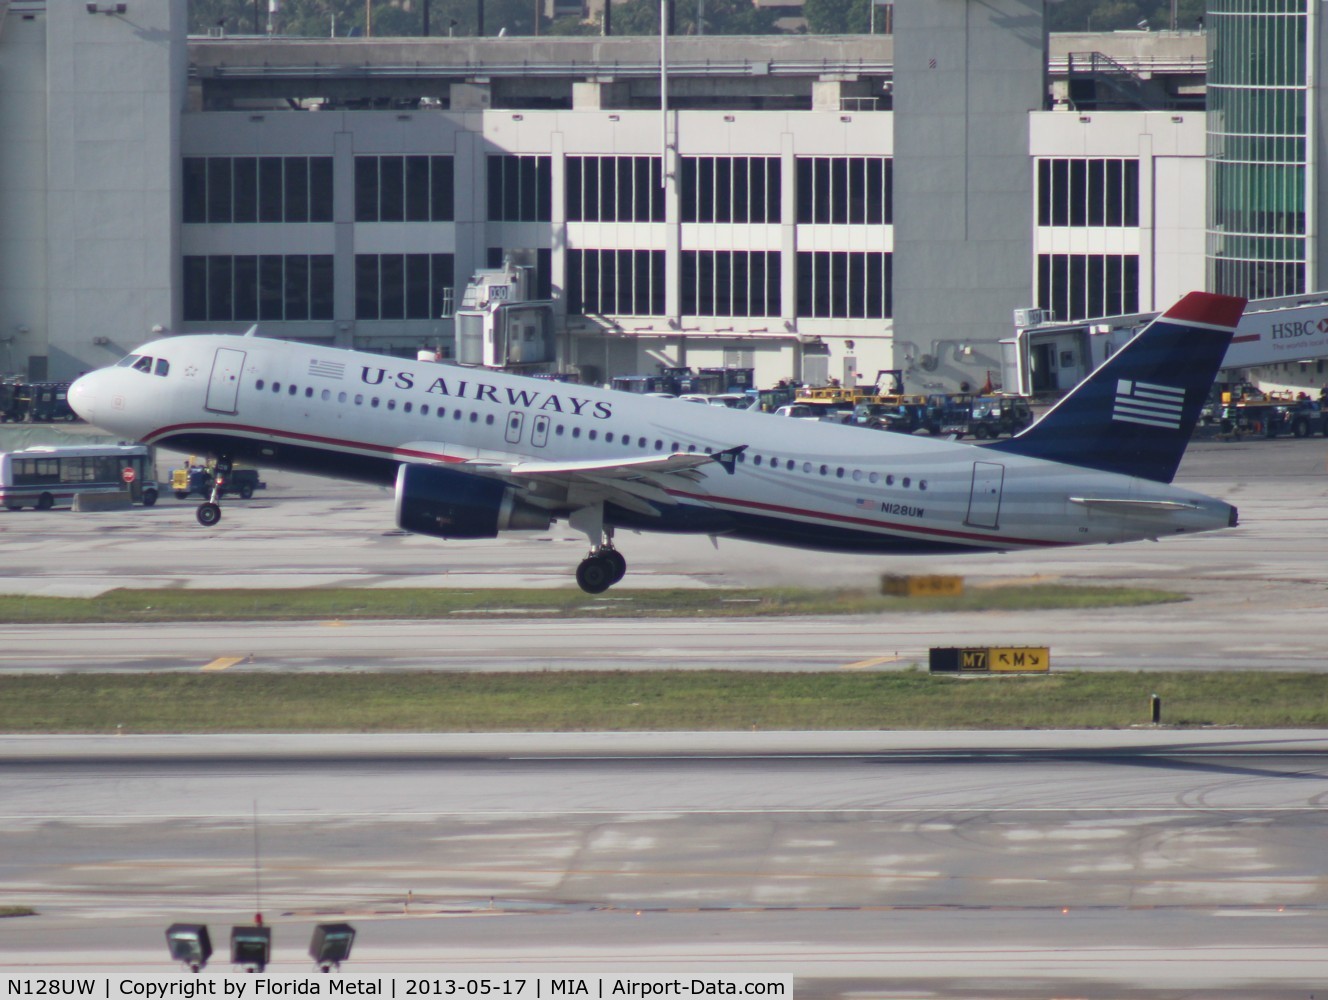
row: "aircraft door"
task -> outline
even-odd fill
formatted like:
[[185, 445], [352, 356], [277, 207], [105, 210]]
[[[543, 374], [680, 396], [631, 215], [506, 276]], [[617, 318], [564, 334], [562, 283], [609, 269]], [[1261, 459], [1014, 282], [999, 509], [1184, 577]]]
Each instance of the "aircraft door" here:
[[999, 527], [999, 516], [1003, 485], [1004, 466], [998, 463], [982, 462], [975, 462], [973, 466], [971, 491], [968, 512], [964, 522], [968, 525], [995, 529]]
[[524, 427], [524, 420], [525, 414], [521, 411], [510, 411], [507, 419], [505, 439], [507, 443], [514, 444], [520, 443]]
[[547, 444], [550, 421], [548, 415], [535, 415], [532, 421], [531, 444], [536, 447], [543, 447]]
[[216, 352], [210, 378], [205, 405], [206, 409], [216, 412], [233, 414], [237, 412], [239, 382], [246, 355], [244, 351], [227, 348], [218, 348]]

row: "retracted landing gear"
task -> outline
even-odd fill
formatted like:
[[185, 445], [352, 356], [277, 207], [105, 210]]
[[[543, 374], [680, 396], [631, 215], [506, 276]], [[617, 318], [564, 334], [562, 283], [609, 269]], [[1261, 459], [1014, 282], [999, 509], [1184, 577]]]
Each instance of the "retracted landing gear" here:
[[626, 559], [613, 546], [613, 528], [603, 525], [603, 504], [594, 504], [573, 513], [570, 519], [572, 527], [587, 534], [592, 546], [589, 555], [577, 566], [576, 579], [581, 589], [590, 594], [600, 594], [624, 578], [627, 567]]
[[229, 456], [219, 456], [214, 465], [212, 490], [208, 500], [201, 504], [196, 511], [196, 518], [199, 524], [205, 527], [212, 527], [220, 521], [221, 517], [220, 499], [223, 486], [232, 469], [232, 462]]

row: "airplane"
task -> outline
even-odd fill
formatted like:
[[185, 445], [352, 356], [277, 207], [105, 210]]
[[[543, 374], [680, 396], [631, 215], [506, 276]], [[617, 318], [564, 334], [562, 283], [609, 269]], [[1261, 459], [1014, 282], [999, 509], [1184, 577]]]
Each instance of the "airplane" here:
[[[1148, 539], [1236, 526], [1235, 506], [1170, 485], [1246, 300], [1192, 291], [1161, 315], [1028, 428], [1011, 438], [980, 446], [712, 407], [428, 361], [411, 362], [365, 352], [237, 334], [181, 334], [149, 342], [113, 366], [80, 376], [69, 390], [70, 405], [89, 423], [142, 442], [215, 457], [219, 482], [236, 461], [395, 487], [395, 522], [407, 532], [447, 538], [493, 538], [507, 530], [546, 530], [557, 519], [586, 535], [592, 547], [575, 571], [578, 585], [599, 594], [624, 578], [628, 564], [614, 544], [616, 529], [709, 534], [825, 551], [896, 554], [1021, 550]], [[204, 527], [220, 520], [219, 492], [196, 509]]]

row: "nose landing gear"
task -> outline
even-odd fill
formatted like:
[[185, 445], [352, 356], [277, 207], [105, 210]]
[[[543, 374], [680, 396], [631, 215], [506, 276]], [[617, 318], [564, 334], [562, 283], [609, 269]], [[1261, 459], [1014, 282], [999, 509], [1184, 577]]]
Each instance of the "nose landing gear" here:
[[232, 460], [227, 456], [219, 456], [214, 464], [212, 489], [209, 499], [200, 505], [196, 511], [196, 518], [199, 524], [205, 527], [212, 527], [220, 521], [221, 517], [220, 497], [223, 485], [232, 468]]

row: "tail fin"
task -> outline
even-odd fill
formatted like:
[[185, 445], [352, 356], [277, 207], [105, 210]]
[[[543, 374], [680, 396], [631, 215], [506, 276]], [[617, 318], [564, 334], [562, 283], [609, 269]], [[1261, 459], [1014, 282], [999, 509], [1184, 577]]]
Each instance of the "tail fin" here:
[[1193, 291], [1153, 321], [1035, 423], [1016, 437], [989, 446], [996, 450], [1168, 483], [1172, 480], [1245, 306], [1242, 298]]

